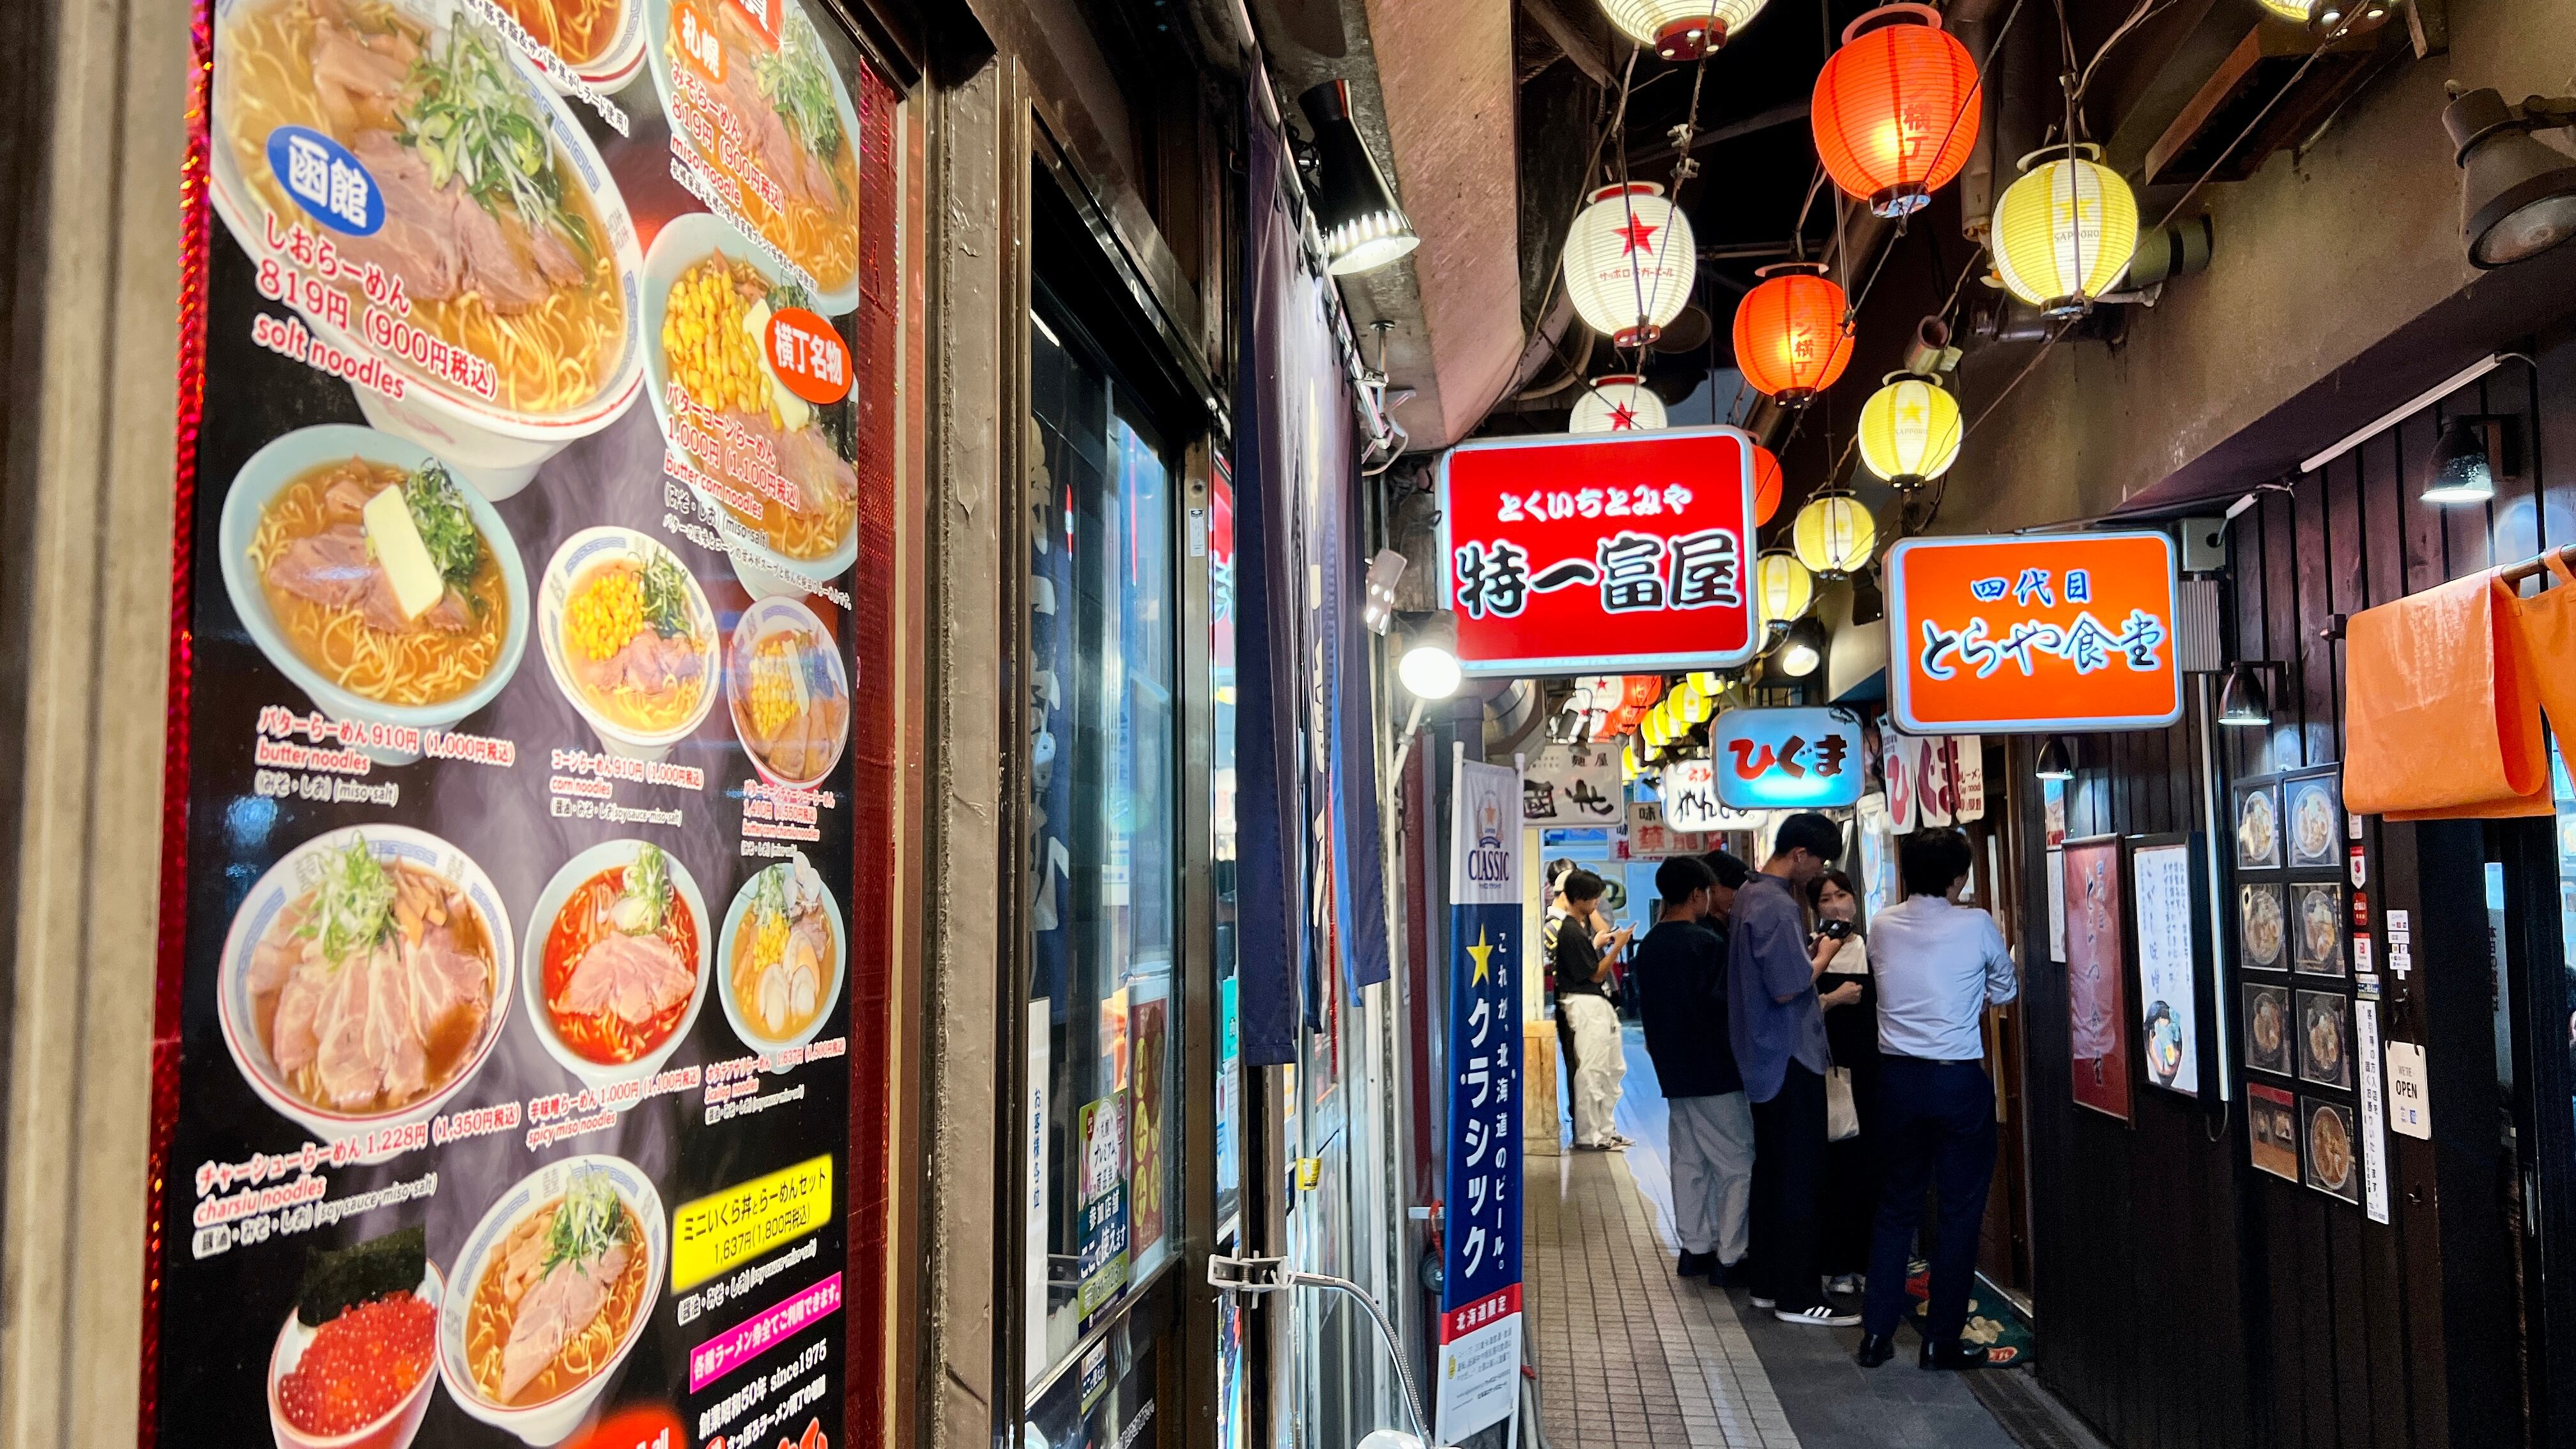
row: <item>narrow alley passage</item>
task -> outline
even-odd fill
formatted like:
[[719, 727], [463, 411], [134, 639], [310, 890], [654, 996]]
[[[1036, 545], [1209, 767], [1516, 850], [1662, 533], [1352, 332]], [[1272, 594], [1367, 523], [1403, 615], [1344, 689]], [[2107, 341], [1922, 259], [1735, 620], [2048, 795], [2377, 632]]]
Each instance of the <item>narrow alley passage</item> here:
[[2018, 1445], [2093, 1449], [2095, 1441], [2015, 1369], [1968, 1375], [1922, 1372], [1912, 1366], [1913, 1339], [1903, 1334], [1899, 1359], [1873, 1371], [1853, 1361], [1859, 1330], [1792, 1327], [1751, 1308], [1746, 1292], [1675, 1276], [1665, 1106], [1636, 1027], [1624, 1032], [1628, 1071], [1616, 1122], [1635, 1143], [1623, 1152], [1576, 1152], [1569, 1141], [1531, 1143], [1524, 1224], [1525, 1292], [1547, 1444], [1554, 1449], [1846, 1449], [1934, 1445], [1947, 1449], [2014, 1449]]

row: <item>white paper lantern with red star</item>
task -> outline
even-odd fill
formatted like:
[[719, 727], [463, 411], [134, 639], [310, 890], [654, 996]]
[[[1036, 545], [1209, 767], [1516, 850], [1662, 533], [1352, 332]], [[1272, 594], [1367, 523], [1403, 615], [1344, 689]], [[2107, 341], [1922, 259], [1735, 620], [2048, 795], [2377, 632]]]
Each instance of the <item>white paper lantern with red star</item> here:
[[1563, 267], [1568, 296], [1586, 324], [1624, 348], [1651, 343], [1691, 299], [1695, 278], [1695, 242], [1687, 215], [1675, 208], [1655, 183], [1634, 182], [1598, 188], [1574, 221], [1564, 250]]
[[1642, 378], [1635, 375], [1610, 375], [1595, 379], [1573, 405], [1568, 429], [1569, 433], [1594, 433], [1660, 429], [1667, 426], [1667, 414], [1663, 401], [1643, 386]]

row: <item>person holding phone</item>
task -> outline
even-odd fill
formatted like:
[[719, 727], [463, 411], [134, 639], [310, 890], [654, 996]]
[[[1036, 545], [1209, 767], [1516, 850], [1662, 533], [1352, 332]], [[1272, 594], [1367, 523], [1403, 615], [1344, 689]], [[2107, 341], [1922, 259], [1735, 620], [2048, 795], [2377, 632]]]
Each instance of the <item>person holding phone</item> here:
[[[1810, 883], [1807, 896], [1818, 919], [1818, 938], [1839, 943], [1817, 983], [1834, 1067], [1827, 1080], [1830, 1118], [1823, 1194], [1822, 1262], [1832, 1294], [1858, 1294], [1868, 1265], [1878, 1186], [1873, 1125], [1878, 1056], [1875, 995], [1865, 938], [1855, 924], [1860, 902], [1851, 880], [1842, 870], [1828, 869]], [[1848, 1135], [1832, 1137], [1838, 1126]]]
[[1576, 1065], [1570, 1081], [1575, 1147], [1587, 1150], [1617, 1150], [1633, 1144], [1612, 1127], [1626, 1068], [1619, 1015], [1609, 998], [1611, 966], [1632, 935], [1628, 928], [1613, 928], [1600, 907], [1607, 886], [1599, 875], [1577, 868], [1561, 884], [1568, 913], [1558, 924], [1550, 952], [1551, 981], [1558, 1005], [1572, 1029]]

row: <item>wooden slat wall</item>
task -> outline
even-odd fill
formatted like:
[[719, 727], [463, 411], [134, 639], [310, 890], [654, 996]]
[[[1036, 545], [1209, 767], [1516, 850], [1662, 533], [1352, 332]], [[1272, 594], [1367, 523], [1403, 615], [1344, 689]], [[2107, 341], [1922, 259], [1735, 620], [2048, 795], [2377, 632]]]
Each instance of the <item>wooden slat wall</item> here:
[[[2410, 1213], [2398, 1185], [2432, 1158], [2430, 1146], [2392, 1137], [2393, 1224], [2250, 1168], [2242, 1116], [2139, 1085], [2130, 1126], [2073, 1105], [2070, 1093], [2064, 971], [2043, 966], [2026, 974], [2027, 1066], [2040, 1378], [2119, 1449], [2281, 1445], [2281, 1449], [2498, 1448], [2521, 1437], [2511, 1348], [2471, 1355], [2443, 1329], [2443, 1262], [2429, 1206]], [[2230, 779], [2342, 759], [2342, 644], [2327, 633], [2334, 618], [2576, 538], [2576, 330], [2510, 343], [2537, 361], [2507, 365], [2259, 503], [2232, 526], [2225, 604], [2235, 657], [2277, 660], [2270, 731], [2221, 730], [2221, 760]], [[2211, 829], [2200, 806], [2192, 721], [2163, 732], [2085, 737], [2067, 797], [2069, 836]], [[2512, 466], [2484, 509], [2441, 509], [2416, 501], [2427, 457], [2444, 420], [2468, 412], [2513, 417]], [[2413, 890], [2416, 837], [2409, 826], [2374, 833], [2375, 902], [2404, 904]], [[2045, 940], [2043, 854], [2031, 851], [2024, 940]], [[2037, 792], [2022, 791], [2024, 830], [2039, 829]]]

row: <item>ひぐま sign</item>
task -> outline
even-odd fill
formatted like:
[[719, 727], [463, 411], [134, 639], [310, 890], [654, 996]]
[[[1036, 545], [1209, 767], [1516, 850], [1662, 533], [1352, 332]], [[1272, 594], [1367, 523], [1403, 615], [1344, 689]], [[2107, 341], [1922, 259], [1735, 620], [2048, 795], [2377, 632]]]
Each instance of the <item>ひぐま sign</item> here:
[[1903, 540], [1886, 558], [1891, 718], [1907, 734], [2109, 731], [2165, 727], [2181, 717], [2182, 685], [2174, 637], [2177, 589], [2174, 542], [2162, 532], [2121, 532]]
[[1734, 667], [1753, 659], [1761, 643], [1752, 584], [1752, 443], [1734, 427], [1711, 427], [1604, 435], [1569, 435], [1470, 443], [1450, 450], [1441, 467], [1441, 532], [1448, 606], [1456, 617], [1459, 662], [1470, 676]]
[[1739, 810], [1842, 808], [1859, 802], [1865, 776], [1861, 721], [1850, 710], [1822, 707], [1738, 709], [1719, 714], [1710, 730], [1711, 764], [1718, 801]]

